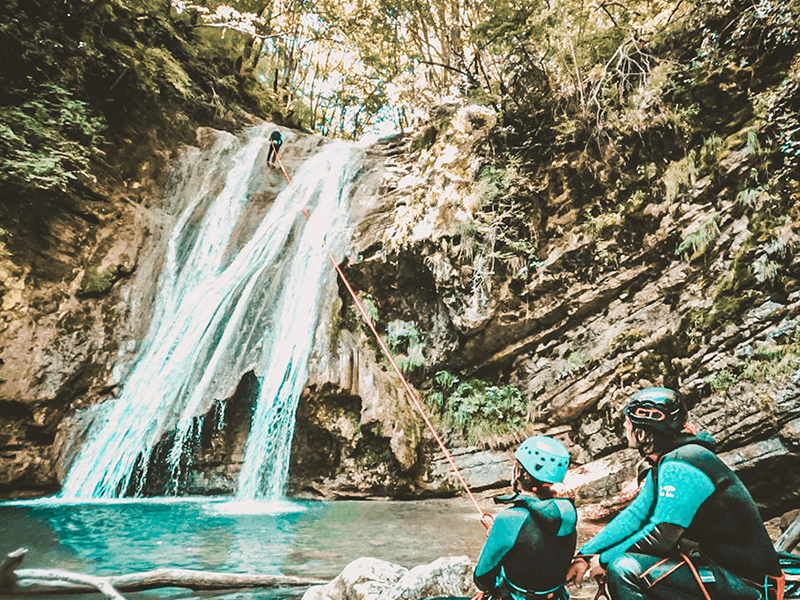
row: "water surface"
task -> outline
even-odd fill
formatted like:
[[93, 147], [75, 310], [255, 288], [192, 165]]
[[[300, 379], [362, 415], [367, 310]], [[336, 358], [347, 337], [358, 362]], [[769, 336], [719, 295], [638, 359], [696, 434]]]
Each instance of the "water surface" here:
[[[332, 579], [352, 560], [364, 556], [380, 558], [410, 568], [446, 556], [468, 556], [475, 562], [485, 538], [474, 507], [467, 499], [417, 501], [259, 502], [238, 503], [196, 498], [185, 499], [111, 500], [66, 504], [62, 501], [10, 502], [0, 504], [0, 550], [4, 555], [22, 546], [30, 549], [21, 568], [60, 568], [93, 575], [121, 574], [166, 567], [229, 572], [298, 575]], [[174, 588], [126, 595], [128, 599], [213, 598], [224, 600], [275, 599], [302, 595], [302, 590], [250, 590], [238, 592], [194, 592]], [[98, 598], [98, 596], [70, 596], [60, 598]]]

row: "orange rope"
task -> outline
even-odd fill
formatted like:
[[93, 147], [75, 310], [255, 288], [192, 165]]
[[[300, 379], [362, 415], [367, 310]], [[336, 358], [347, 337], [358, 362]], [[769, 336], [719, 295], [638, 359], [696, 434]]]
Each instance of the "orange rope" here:
[[706, 600], [712, 600], [708, 592], [706, 587], [703, 582], [699, 573], [687, 555], [683, 553], [679, 553], [683, 560], [689, 568]]
[[[325, 247], [326, 252], [332, 264], [351, 296], [363, 318], [376, 339], [381, 349], [396, 373], [412, 403], [421, 416], [454, 472], [456, 476], [480, 515], [481, 522], [487, 530], [491, 528], [492, 516], [482, 510], [450, 453], [447, 449], [428, 416], [391, 354], [389, 349], [383, 340], [358, 297], [330, 251]], [[288, 183], [292, 182], [275, 148], [271, 139], [278, 163]], [[302, 211], [309, 222], [311, 217], [307, 209], [303, 206]]]

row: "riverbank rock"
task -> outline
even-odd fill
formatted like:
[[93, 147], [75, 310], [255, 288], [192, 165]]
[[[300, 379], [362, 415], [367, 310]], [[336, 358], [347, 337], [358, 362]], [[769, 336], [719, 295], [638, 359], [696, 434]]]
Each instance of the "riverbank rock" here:
[[360, 558], [347, 565], [339, 575], [326, 585], [310, 587], [303, 596], [302, 600], [421, 600], [425, 598], [460, 597], [473, 596], [477, 591], [472, 581], [473, 566], [467, 556], [440, 558], [429, 564], [408, 569], [377, 558]]

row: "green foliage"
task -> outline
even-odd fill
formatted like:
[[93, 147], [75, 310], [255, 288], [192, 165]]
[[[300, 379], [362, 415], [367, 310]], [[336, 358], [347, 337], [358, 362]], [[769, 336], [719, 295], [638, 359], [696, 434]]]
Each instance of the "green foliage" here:
[[483, 168], [473, 193], [474, 202], [472, 220], [466, 224], [461, 223], [456, 226], [456, 234], [460, 236], [460, 259], [473, 265], [473, 288], [487, 280], [493, 274], [496, 261], [501, 261], [514, 279], [525, 279], [542, 264], [537, 255], [538, 245], [537, 236], [531, 232], [526, 212], [521, 205], [525, 200], [529, 183], [522, 174], [520, 159], [511, 156], [500, 166], [488, 165]]
[[688, 253], [691, 257], [695, 256], [703, 251], [709, 242], [718, 237], [720, 232], [716, 222], [719, 213], [714, 210], [698, 228], [686, 235], [681, 243], [675, 251], [675, 254], [679, 256]]
[[32, 99], [19, 106], [0, 107], [0, 179], [26, 187], [35, 187], [44, 189], [63, 188], [82, 175], [87, 176], [91, 157], [99, 151], [95, 148], [100, 142], [104, 124], [101, 118], [92, 115], [87, 104], [74, 98], [70, 92], [56, 85], [48, 83], [37, 87], [31, 95]]
[[737, 381], [737, 377], [729, 369], [723, 369], [715, 374], [710, 383], [711, 388], [716, 392], [721, 392], [733, 386]]
[[557, 374], [558, 379], [565, 379], [578, 372], [586, 366], [588, 359], [586, 353], [579, 351], [570, 353], [563, 365], [559, 370]]
[[144, 50], [141, 62], [143, 68], [141, 72], [144, 76], [143, 81], [149, 90], [156, 94], [160, 93], [162, 86], [166, 84], [181, 96], [187, 98], [191, 96], [192, 81], [181, 65], [170, 52], [162, 48], [151, 47]]
[[414, 369], [425, 365], [424, 351], [426, 344], [419, 339], [419, 334], [415, 323], [407, 321], [397, 320], [387, 323], [387, 345], [395, 358], [399, 368], [406, 374]]
[[379, 314], [377, 306], [371, 294], [365, 293], [360, 299], [362, 305], [369, 318], [373, 323], [377, 325], [379, 318]]
[[739, 382], [746, 381], [758, 384], [769, 383], [784, 377], [796, 371], [800, 366], [800, 332], [794, 330], [785, 344], [769, 343], [764, 344], [755, 349], [751, 355], [739, 361], [731, 367], [722, 370], [716, 373], [710, 382], [711, 388], [717, 392], [723, 392]]
[[758, 250], [757, 257], [752, 266], [752, 270], [757, 282], [760, 284], [776, 281], [782, 266], [781, 261], [786, 258], [788, 250], [788, 244], [786, 240], [781, 237], [775, 237], [767, 243], [762, 245]]
[[581, 228], [583, 232], [590, 236], [601, 236], [605, 230], [618, 226], [622, 223], [622, 215], [618, 213], [602, 213], [596, 216], [587, 214]]
[[717, 166], [721, 154], [724, 148], [724, 142], [722, 138], [716, 135], [712, 134], [704, 140], [703, 144], [700, 151], [699, 161], [700, 169], [707, 172]]
[[737, 195], [736, 201], [745, 206], [752, 208], [756, 208], [769, 198], [769, 194], [763, 186], [758, 186], [754, 188], [743, 188]]
[[495, 167], [491, 165], [488, 165], [483, 168], [477, 187], [477, 194], [479, 198], [478, 204], [478, 208], [488, 205], [495, 201], [509, 186], [513, 180], [514, 176], [514, 170], [512, 164], [502, 168]]
[[643, 338], [643, 334], [637, 328], [632, 328], [632, 329], [622, 332], [614, 337], [611, 342], [609, 348], [609, 352], [626, 351], [632, 348], [634, 344]]
[[692, 149], [682, 160], [671, 162], [664, 174], [662, 179], [665, 187], [665, 196], [667, 201], [673, 201], [682, 193], [691, 188], [694, 184], [698, 175], [698, 169], [695, 162], [695, 153]]
[[528, 407], [519, 389], [511, 385], [499, 386], [480, 379], [463, 379], [446, 371], [439, 371], [435, 377], [435, 388], [427, 394], [426, 398], [439, 413], [444, 424], [450, 431], [461, 434], [468, 443], [480, 443], [494, 437], [518, 433], [524, 430], [528, 414]]
[[97, 267], [91, 267], [87, 272], [82, 288], [82, 293], [93, 295], [99, 295], [105, 293], [112, 287], [117, 275], [117, 266], [111, 266], [101, 272]]

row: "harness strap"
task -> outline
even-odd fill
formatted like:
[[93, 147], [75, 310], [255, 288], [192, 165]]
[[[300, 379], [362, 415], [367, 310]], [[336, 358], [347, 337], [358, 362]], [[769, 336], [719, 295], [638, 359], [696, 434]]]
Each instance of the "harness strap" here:
[[[763, 586], [766, 600], [784, 600], [786, 577], [785, 573], [783, 570], [780, 577], [765, 576]], [[770, 593], [774, 591], [774, 596]]]
[[[682, 566], [683, 562], [676, 562], [673, 566], [657, 576], [651, 583], [646, 581], [648, 589], [652, 587], [660, 581], [668, 576]], [[659, 567], [673, 560], [671, 557], [667, 557], [654, 564], [638, 576], [642, 579], [645, 579], [648, 575]]]
[[548, 598], [555, 597], [551, 595], [564, 589], [564, 583], [548, 590], [540, 591], [531, 591], [520, 587], [511, 582], [508, 578], [505, 572], [504, 566], [501, 566], [500, 575], [503, 585], [508, 586], [510, 592], [519, 594], [528, 599]]
[[681, 553], [680, 555], [689, 568], [692, 573], [706, 600], [711, 600], [711, 598], [706, 587], [703, 582], [697, 570], [687, 555]]

